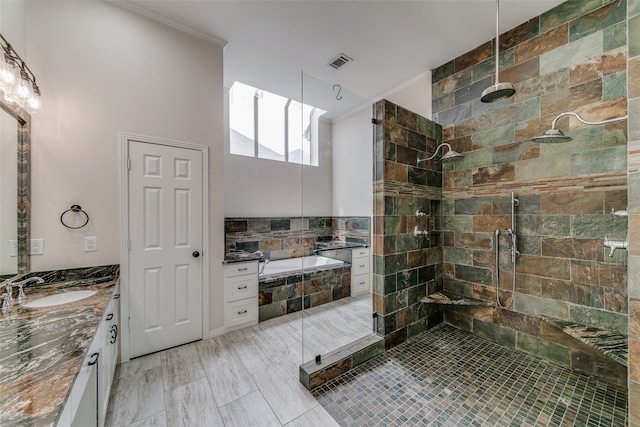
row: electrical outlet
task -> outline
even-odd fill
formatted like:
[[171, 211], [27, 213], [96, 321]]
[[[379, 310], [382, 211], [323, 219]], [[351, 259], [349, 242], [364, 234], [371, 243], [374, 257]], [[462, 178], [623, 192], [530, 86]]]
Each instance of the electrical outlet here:
[[30, 254], [33, 255], [42, 255], [44, 252], [44, 239], [30, 239]]
[[84, 237], [85, 245], [84, 249], [86, 253], [87, 252], [97, 251], [97, 237], [94, 236]]
[[9, 243], [9, 253], [11, 257], [16, 257], [18, 254], [18, 244], [17, 240], [10, 240]]

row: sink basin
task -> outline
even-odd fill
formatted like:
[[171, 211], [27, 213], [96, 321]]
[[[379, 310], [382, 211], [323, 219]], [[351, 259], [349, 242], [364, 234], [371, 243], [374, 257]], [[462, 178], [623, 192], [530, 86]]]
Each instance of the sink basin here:
[[64, 292], [40, 298], [26, 302], [23, 306], [30, 308], [38, 308], [64, 304], [74, 302], [94, 295], [97, 291], [87, 290]]

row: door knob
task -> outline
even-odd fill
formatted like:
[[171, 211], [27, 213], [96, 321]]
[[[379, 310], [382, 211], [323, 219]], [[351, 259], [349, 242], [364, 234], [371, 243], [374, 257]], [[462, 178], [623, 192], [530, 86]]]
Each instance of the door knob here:
[[198, 258], [200, 255], [201, 254], [197, 251], [194, 251], [192, 254], [192, 255], [194, 258]]

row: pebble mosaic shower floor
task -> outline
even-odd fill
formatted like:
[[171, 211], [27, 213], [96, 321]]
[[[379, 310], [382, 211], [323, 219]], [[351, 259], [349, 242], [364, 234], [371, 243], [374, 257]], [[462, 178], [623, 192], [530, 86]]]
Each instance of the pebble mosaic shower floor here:
[[621, 427], [627, 425], [627, 390], [514, 350], [509, 349], [446, 325], [441, 325], [344, 374], [314, 390], [313, 395], [341, 426], [581, 426], [602, 426]]

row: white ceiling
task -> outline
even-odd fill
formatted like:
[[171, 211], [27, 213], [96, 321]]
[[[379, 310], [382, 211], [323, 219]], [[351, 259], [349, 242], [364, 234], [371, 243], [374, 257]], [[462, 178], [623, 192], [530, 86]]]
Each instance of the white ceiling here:
[[[496, 13], [495, 0], [442, 0], [406, 1], [394, 0], [380, 1], [362, 0], [350, 1], [312, 0], [282, 1], [144, 0], [128, 0], [125, 7], [182, 28], [206, 39], [227, 41], [224, 53], [224, 83], [228, 88], [235, 80], [292, 98], [299, 98], [301, 70], [332, 83], [337, 83], [366, 98], [375, 99], [495, 37]], [[564, 0], [503, 0], [500, 4], [500, 33], [510, 29], [560, 4]], [[328, 63], [342, 52], [355, 60], [338, 70], [329, 67]]]

